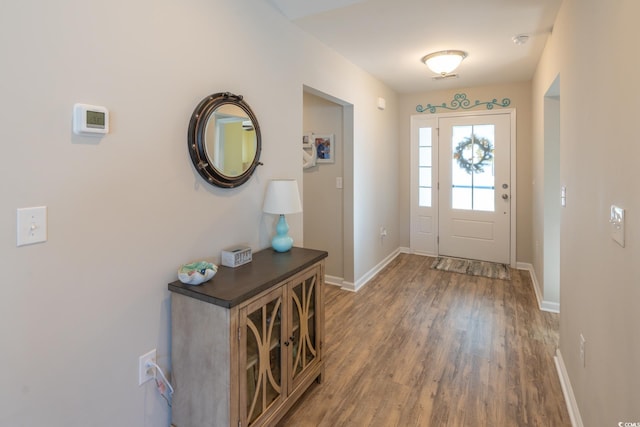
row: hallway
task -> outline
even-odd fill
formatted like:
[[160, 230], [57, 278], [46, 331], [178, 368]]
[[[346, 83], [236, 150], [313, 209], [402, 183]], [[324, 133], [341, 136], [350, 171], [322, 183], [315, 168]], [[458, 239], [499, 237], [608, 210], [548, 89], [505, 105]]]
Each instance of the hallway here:
[[326, 311], [326, 374], [321, 385], [314, 385], [282, 421], [280, 426], [531, 426], [571, 426], [553, 358], [558, 339], [558, 315], [539, 311], [528, 272], [512, 270], [512, 281], [494, 280], [438, 271], [429, 268], [434, 258], [401, 254], [356, 294], [329, 286], [325, 295]]

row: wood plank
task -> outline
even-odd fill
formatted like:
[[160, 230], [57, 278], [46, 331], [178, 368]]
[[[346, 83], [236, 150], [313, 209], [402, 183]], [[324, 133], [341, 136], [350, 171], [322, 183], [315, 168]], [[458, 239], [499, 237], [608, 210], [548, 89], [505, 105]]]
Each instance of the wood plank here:
[[513, 270], [510, 282], [438, 271], [429, 269], [434, 258], [401, 254], [358, 293], [346, 292], [330, 286], [325, 291], [325, 374], [322, 384], [314, 384], [281, 421], [278, 426], [460, 426], [464, 425], [521, 426], [571, 426], [553, 360], [558, 341], [558, 315], [538, 310], [528, 272]]

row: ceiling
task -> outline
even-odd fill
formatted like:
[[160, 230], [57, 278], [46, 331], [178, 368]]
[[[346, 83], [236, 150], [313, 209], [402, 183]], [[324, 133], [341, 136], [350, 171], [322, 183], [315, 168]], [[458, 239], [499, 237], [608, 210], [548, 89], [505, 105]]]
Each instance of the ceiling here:
[[[477, 86], [499, 83], [529, 81], [532, 77], [562, 0], [318, 0], [266, 0], [295, 24], [400, 93], [409, 93]], [[458, 79], [433, 80], [434, 74], [420, 61], [423, 56], [432, 52], [452, 49], [465, 51], [469, 54], [456, 71]], [[517, 46], [511, 39], [518, 34], [529, 34], [528, 43]]]

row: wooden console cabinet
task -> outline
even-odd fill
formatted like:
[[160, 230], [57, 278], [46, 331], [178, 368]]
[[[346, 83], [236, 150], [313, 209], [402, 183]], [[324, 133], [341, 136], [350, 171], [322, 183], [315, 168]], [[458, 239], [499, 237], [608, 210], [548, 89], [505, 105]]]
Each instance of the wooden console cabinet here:
[[172, 324], [172, 380], [175, 390], [172, 407], [172, 423], [177, 427], [243, 427], [273, 426], [291, 407], [314, 380], [320, 381], [324, 371], [322, 348], [324, 336], [324, 262], [327, 252], [294, 247], [287, 253], [278, 253], [269, 248], [254, 254], [252, 262], [236, 268], [220, 267], [213, 279], [199, 286], [186, 285], [179, 282], [170, 283]]

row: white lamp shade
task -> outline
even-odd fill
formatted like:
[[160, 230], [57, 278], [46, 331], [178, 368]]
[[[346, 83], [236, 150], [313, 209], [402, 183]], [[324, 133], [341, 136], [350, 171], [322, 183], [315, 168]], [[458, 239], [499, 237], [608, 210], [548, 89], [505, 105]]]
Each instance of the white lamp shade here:
[[423, 58], [423, 62], [434, 72], [443, 75], [449, 74], [457, 68], [466, 56], [466, 53], [461, 51], [443, 51], [427, 55]]
[[290, 179], [292, 180], [271, 180], [267, 188], [263, 206], [263, 212], [273, 214], [290, 214], [302, 212], [302, 208], [298, 188], [297, 180]]

